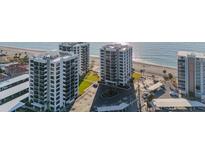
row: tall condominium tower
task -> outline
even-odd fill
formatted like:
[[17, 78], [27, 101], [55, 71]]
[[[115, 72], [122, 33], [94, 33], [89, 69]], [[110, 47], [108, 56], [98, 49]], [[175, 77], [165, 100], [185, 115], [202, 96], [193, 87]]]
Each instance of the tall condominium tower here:
[[29, 97], [34, 109], [37, 111], [62, 111], [73, 102], [78, 95], [78, 85], [79, 81], [78, 68], [78, 56], [70, 53], [66, 53], [61, 51], [62, 52], [55, 52], [49, 55], [30, 58], [30, 90], [29, 88], [30, 95]]
[[63, 51], [73, 52], [73, 53], [78, 55], [79, 57], [79, 75], [81, 76], [88, 72], [89, 66], [89, 43], [81, 42], [64, 42], [59, 45], [59, 49]]
[[130, 79], [131, 81], [132, 65], [132, 47], [128, 45], [116, 44], [111, 44], [109, 45], [103, 46], [100, 51], [100, 63], [101, 65], [100, 69], [101, 77], [101, 82], [107, 85], [118, 86], [128, 86]]
[[205, 55], [201, 53], [193, 53], [184, 51], [180, 51], [177, 53], [178, 65], [178, 87], [182, 94], [187, 95], [185, 96], [200, 98], [203, 103], [205, 100]]

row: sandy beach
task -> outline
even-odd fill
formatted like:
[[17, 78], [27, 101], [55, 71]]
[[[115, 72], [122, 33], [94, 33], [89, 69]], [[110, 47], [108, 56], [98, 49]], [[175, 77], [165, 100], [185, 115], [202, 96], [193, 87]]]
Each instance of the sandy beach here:
[[14, 55], [17, 53], [19, 54], [20, 53], [25, 53], [25, 51], [28, 55], [29, 56], [40, 55], [45, 53], [45, 51], [41, 50], [28, 49], [24, 48], [6, 47], [8, 46], [0, 46], [0, 51], [4, 53], [9, 56]]
[[[140, 72], [141, 69], [143, 69], [145, 70], [145, 74], [153, 74], [162, 76], [164, 74], [163, 71], [164, 70], [166, 70], [168, 75], [168, 73], [172, 73], [176, 78], [177, 71], [176, 68], [169, 67], [165, 66], [155, 65], [157, 64], [151, 64], [142, 62], [134, 61], [133, 59], [133, 69], [134, 67], [135, 71]], [[9, 57], [10, 55], [10, 57], [16, 54], [17, 53], [21, 53], [25, 54], [25, 53], [29, 56], [36, 56], [40, 55], [45, 54], [46, 51], [40, 50], [30, 49], [20, 48], [8, 47], [4, 46], [0, 46], [0, 51], [7, 55]], [[90, 62], [94, 67], [99, 68], [99, 57], [91, 55], [90, 60]]]
[[17, 53], [18, 57], [23, 58], [24, 56], [28, 56], [28, 57], [41, 55], [46, 53], [46, 51], [40, 50], [31, 49], [21, 48], [10, 47], [4, 46], [0, 46], [0, 55], [4, 55], [2, 56], [0, 56], [0, 64], [4, 64], [14, 62], [16, 61], [14, 57]]
[[[145, 74], [152, 74], [162, 76], [164, 74], [163, 71], [164, 70], [168, 71], [167, 72], [167, 74], [170, 73], [174, 74], [172, 75], [176, 77], [177, 73], [177, 72], [176, 68], [169, 67], [165, 66], [163, 66], [152, 64], [145, 63], [141, 62], [133, 61], [133, 69], [134, 67], [135, 71], [140, 72], [141, 69], [145, 69]], [[92, 62], [94, 66], [99, 66], [99, 57], [95, 56], [91, 56], [90, 60], [91, 62], [91, 64]]]

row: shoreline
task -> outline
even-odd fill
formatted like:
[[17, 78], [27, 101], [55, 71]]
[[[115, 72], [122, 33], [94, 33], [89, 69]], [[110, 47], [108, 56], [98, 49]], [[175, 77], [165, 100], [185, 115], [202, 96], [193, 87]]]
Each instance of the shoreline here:
[[[133, 59], [133, 63], [138, 63], [148, 65], [153, 65], [154, 66], [167, 68], [172, 69], [178, 69], [176, 67], [172, 66], [164, 66], [159, 64], [151, 63], [153, 62], [141, 61], [143, 60], [139, 61], [137, 59]], [[99, 56], [95, 55], [90, 55], [91, 59], [94, 58], [101, 58]]]
[[[175, 78], [177, 75], [177, 69], [173, 67], [164, 66], [162, 65], [152, 64], [144, 62], [139, 62], [135, 60], [133, 60], [133, 69], [134, 67], [135, 71], [140, 72], [141, 69], [145, 69], [145, 74], [148, 73], [148, 74], [152, 74], [162, 76], [164, 75], [163, 70], [166, 70], [168, 75], [168, 73], [174, 74], [173, 75]], [[90, 56], [91, 62], [93, 61], [95, 66], [99, 66], [99, 58], [100, 60], [99, 56], [93, 55]]]
[[[149, 63], [150, 62], [137, 61], [137, 59], [133, 59], [133, 69], [134, 67], [135, 71], [140, 72], [141, 69], [145, 69], [145, 73], [158, 75], [162, 76], [164, 75], [163, 70], [166, 70], [167, 72], [168, 73], [166, 74], [171, 73], [176, 77], [177, 73], [177, 69], [175, 67], [165, 66], [157, 64]], [[7, 54], [9, 56], [15, 55], [17, 53], [25, 53], [25, 51], [28, 55], [29, 56], [36, 56], [44, 54], [46, 52], [48, 52], [48, 50], [31, 49], [27, 48], [10, 47], [8, 46], [0, 46], [0, 50], [1, 50]], [[92, 60], [94, 63], [95, 67], [99, 67], [100, 62], [99, 61], [100, 57], [97, 55], [90, 55], [91, 62]]]
[[7, 46], [0, 46], [0, 51], [4, 51], [2, 52], [5, 53], [9, 56], [13, 55], [17, 53], [25, 53], [25, 52], [30, 56], [40, 55], [45, 53], [46, 52], [48, 51], [44, 50], [40, 50], [36, 49], [24, 48], [13, 47]]

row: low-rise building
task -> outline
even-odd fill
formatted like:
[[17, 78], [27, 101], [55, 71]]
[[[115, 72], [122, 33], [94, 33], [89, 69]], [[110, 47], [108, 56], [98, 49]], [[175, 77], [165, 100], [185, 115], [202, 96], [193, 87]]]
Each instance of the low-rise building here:
[[11, 77], [20, 75], [24, 73], [27, 73], [28, 75], [28, 65], [24, 64], [12, 64], [8, 66], [5, 66], [5, 73], [9, 76]]
[[17, 109], [18, 108], [14, 106], [19, 106], [19, 102], [24, 101], [27, 99], [28, 99], [29, 93], [29, 76], [28, 74], [24, 74], [13, 78], [8, 79], [1, 82], [0, 83], [0, 111], [11, 111], [15, 109], [13, 108]]
[[203, 109], [205, 112], [205, 104], [201, 103], [201, 102], [189, 100], [182, 98], [168, 98], [166, 99], [154, 99], [151, 103], [151, 104], [153, 111], [197, 111]]

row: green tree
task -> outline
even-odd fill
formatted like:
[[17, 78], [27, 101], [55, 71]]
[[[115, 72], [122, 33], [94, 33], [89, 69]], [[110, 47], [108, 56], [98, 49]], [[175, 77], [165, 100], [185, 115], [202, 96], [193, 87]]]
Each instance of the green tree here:
[[0, 69], [0, 73], [4, 73], [4, 71], [1, 67]]
[[163, 72], [165, 74], [168, 72], [164, 69]]
[[173, 79], [173, 75], [170, 73], [169, 72], [168, 77], [169, 79]]

